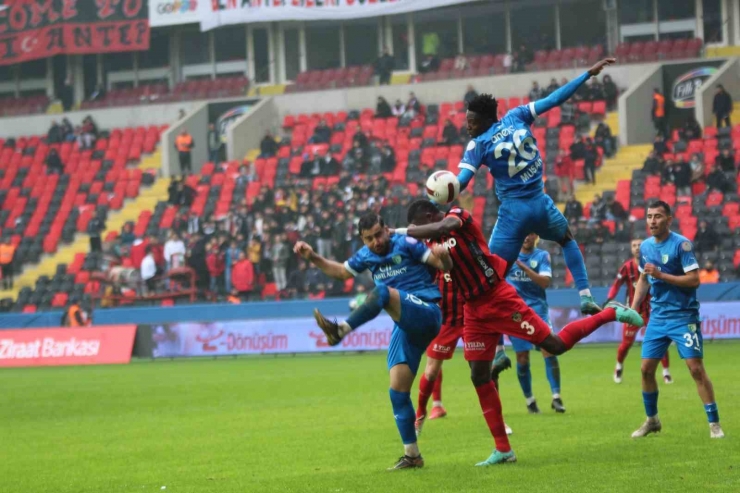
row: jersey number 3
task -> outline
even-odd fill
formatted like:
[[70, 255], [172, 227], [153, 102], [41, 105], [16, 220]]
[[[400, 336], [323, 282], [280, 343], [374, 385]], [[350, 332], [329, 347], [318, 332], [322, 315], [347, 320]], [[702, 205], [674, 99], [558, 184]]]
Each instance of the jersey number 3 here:
[[[535, 158], [537, 151], [533, 137], [531, 135], [527, 136], [527, 130], [521, 129], [514, 132], [513, 137], [513, 142], [502, 142], [497, 145], [494, 150], [494, 157], [497, 159], [504, 157], [504, 150], [508, 151], [508, 168], [509, 176], [513, 177], [525, 168]], [[521, 158], [517, 164], [517, 155]]]

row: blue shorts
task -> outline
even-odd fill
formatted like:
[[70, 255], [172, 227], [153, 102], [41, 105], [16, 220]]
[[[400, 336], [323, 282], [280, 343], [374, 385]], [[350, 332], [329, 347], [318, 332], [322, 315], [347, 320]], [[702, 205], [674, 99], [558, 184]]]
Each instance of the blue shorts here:
[[395, 324], [392, 333], [388, 352], [387, 363], [389, 370], [399, 364], [407, 364], [413, 373], [417, 373], [421, 359], [431, 341], [438, 335], [441, 325], [442, 316], [440, 307], [434, 302], [424, 301], [413, 295], [399, 290], [401, 301], [401, 320]]
[[[526, 340], [517, 337], [509, 336], [510, 341], [513, 349], [515, 353], [524, 352], [528, 352], [539, 348], [530, 342]], [[544, 320], [552, 329], [552, 325], [550, 322], [549, 317], [542, 317], [542, 313], [534, 312]]]
[[501, 204], [498, 211], [498, 218], [489, 241], [489, 248], [491, 252], [499, 256], [511, 264], [517, 260], [523, 241], [527, 235], [534, 232], [543, 239], [558, 242], [564, 238], [568, 228], [568, 222], [549, 196], [543, 194], [540, 196], [527, 199], [505, 199]]
[[698, 358], [703, 358], [703, 340], [700, 322], [690, 323], [686, 320], [680, 321], [659, 321], [651, 318], [648, 323], [642, 345], [642, 359], [662, 359], [671, 341], [675, 342], [681, 359]]

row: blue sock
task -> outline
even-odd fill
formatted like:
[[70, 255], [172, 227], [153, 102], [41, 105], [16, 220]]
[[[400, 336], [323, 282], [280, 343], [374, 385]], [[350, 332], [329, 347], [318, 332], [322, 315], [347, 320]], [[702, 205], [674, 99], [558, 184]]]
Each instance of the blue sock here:
[[517, 362], [517, 376], [525, 398], [529, 398], [532, 397], [532, 380], [530, 368], [530, 364], [528, 363], [523, 365]]
[[708, 421], [710, 423], [719, 423], [719, 417], [718, 408], [716, 403], [711, 403], [709, 404], [704, 404], [704, 408], [707, 415]]
[[643, 399], [646, 413], [647, 417], [652, 417], [657, 415], [658, 411], [657, 409], [658, 397], [659, 392], [657, 390], [654, 392], [643, 392]]
[[553, 394], [560, 394], [560, 373], [559, 364], [558, 360], [556, 356], [550, 356], [545, 358], [545, 365], [546, 375], [548, 380]]
[[397, 427], [401, 436], [402, 440], [405, 445], [414, 443], [417, 441], [414, 424], [415, 422], [415, 413], [410, 396], [410, 392], [399, 392], [389, 388], [390, 398]]
[[389, 302], [390, 298], [390, 293], [388, 287], [383, 285], [379, 285], [372, 290], [367, 297], [364, 303], [352, 312], [346, 322], [353, 330], [375, 318]]
[[576, 286], [579, 291], [587, 290], [590, 289], [586, 268], [583, 256], [575, 240], [570, 240], [562, 247], [566, 265], [573, 277]]

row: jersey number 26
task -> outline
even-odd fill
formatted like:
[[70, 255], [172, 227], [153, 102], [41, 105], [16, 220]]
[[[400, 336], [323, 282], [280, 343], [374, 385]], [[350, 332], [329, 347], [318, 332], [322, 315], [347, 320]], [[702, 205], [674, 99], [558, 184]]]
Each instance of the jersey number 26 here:
[[[502, 142], [497, 145], [494, 150], [494, 158], [501, 159], [504, 155], [503, 151], [507, 150], [509, 155], [508, 160], [508, 168], [509, 176], [513, 177], [525, 168], [535, 157], [537, 153], [535, 142], [532, 136], [527, 134], [527, 130], [521, 129], [514, 132], [513, 137], [513, 142]], [[517, 164], [517, 155], [522, 159]]]

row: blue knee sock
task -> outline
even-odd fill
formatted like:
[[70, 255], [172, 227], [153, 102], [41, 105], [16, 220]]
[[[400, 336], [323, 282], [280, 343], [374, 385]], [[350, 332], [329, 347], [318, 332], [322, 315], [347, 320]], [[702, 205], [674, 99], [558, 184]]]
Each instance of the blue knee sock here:
[[566, 265], [573, 277], [576, 286], [579, 291], [589, 290], [590, 288], [585, 263], [581, 252], [576, 241], [574, 240], [570, 240], [562, 247]]
[[517, 362], [517, 376], [525, 398], [529, 398], [532, 397], [532, 380], [530, 368], [530, 364], [528, 363], [523, 365]]
[[719, 423], [719, 417], [718, 408], [716, 403], [711, 403], [709, 404], [704, 404], [705, 411], [707, 415], [708, 421], [710, 423]]
[[353, 330], [375, 318], [389, 302], [390, 298], [389, 288], [383, 285], [379, 285], [372, 290], [367, 297], [364, 303], [352, 312], [346, 322]]
[[545, 358], [545, 365], [546, 375], [550, 385], [553, 394], [560, 394], [560, 373], [559, 364], [558, 360], [556, 356], [550, 356]]
[[417, 441], [414, 424], [415, 422], [415, 413], [410, 396], [410, 392], [399, 392], [389, 388], [390, 398], [397, 427], [401, 436], [402, 440], [405, 445], [414, 443]]
[[658, 397], [659, 392], [657, 390], [654, 392], [643, 392], [643, 400], [647, 417], [652, 417], [657, 415], [658, 411], [657, 409]]

